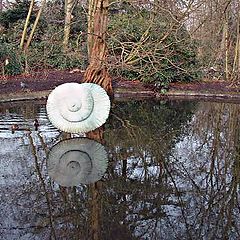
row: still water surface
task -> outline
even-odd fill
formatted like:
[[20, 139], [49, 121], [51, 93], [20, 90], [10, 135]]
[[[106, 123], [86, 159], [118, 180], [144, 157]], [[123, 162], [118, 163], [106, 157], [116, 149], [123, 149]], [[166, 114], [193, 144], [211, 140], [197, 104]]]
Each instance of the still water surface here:
[[[115, 239], [240, 239], [240, 207], [239, 203], [240, 163], [240, 105], [231, 103], [198, 102], [190, 101], [131, 101], [114, 103], [111, 115], [106, 125], [104, 136], [106, 143], [103, 149], [93, 143], [86, 143], [81, 150], [75, 149], [82, 144], [75, 142], [61, 141], [69, 137], [62, 134], [51, 125], [46, 116], [45, 106], [44, 102], [20, 102], [0, 104], [0, 239]], [[66, 170], [74, 176], [81, 172], [81, 182], [75, 187], [69, 187], [71, 181], [67, 178], [62, 167], [56, 168], [59, 173], [56, 179], [49, 166], [53, 155], [56, 160], [60, 151], [64, 152], [61, 162], [68, 161], [68, 152], [73, 149], [73, 157]], [[102, 160], [106, 151], [108, 161], [86, 163], [89, 156], [99, 153]], [[38, 131], [34, 131], [33, 120], [38, 119], [40, 124]], [[18, 124], [19, 129], [13, 133], [9, 130], [13, 124]], [[83, 156], [84, 162], [78, 163], [79, 150]], [[85, 154], [85, 150], [91, 153]]]

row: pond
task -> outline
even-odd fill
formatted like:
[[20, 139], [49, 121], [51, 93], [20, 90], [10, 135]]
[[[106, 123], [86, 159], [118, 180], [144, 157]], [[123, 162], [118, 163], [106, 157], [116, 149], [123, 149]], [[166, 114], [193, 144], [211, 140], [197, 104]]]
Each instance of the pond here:
[[[146, 100], [136, 101], [118, 101], [114, 104], [104, 132], [105, 146], [102, 148], [88, 142], [86, 148], [94, 155], [100, 148], [108, 159], [100, 166], [88, 165], [78, 170], [89, 174], [72, 187], [68, 178], [66, 182], [62, 173], [56, 177], [49, 166], [51, 161], [55, 161], [59, 152], [76, 147], [76, 140], [84, 141], [83, 136], [76, 135], [70, 140], [63, 140], [68, 137], [53, 127], [48, 120], [45, 109], [45, 101], [0, 103], [0, 217], [0, 239], [158, 239], [240, 239], [240, 207], [239, 203], [240, 163], [240, 105], [235, 103], [224, 103], [197, 101], [160, 101]], [[78, 171], [77, 159], [79, 155], [75, 150], [73, 158], [77, 161], [70, 161], [70, 172]], [[33, 125], [34, 119], [38, 119], [39, 126], [36, 131]], [[12, 132], [11, 128], [15, 123], [19, 128]]]

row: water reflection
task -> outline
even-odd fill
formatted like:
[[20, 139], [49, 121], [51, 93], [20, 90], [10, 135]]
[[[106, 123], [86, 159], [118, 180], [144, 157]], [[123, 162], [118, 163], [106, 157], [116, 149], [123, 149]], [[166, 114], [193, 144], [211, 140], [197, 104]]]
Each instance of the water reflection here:
[[[103, 179], [91, 184], [81, 184], [74, 187], [62, 187], [50, 178], [47, 170], [48, 158], [55, 147], [65, 142], [66, 137], [51, 126], [46, 117], [44, 104], [34, 103], [28, 108], [22, 104], [11, 106], [0, 106], [0, 125], [1, 129], [15, 123], [21, 125], [20, 130], [12, 134], [10, 130], [0, 131], [0, 232], [3, 239], [159, 239], [240, 239], [240, 200], [240, 104], [181, 101], [132, 101], [115, 103], [104, 133], [109, 157], [109, 165]], [[62, 161], [69, 164], [68, 173], [72, 171], [77, 175], [79, 161], [79, 146], [73, 150], [67, 143], [62, 149], [66, 148], [66, 153], [62, 152]], [[39, 130], [34, 132], [32, 124], [35, 118], [39, 120]], [[90, 165], [86, 164], [85, 172], [90, 173]], [[73, 162], [68, 162], [68, 154], [73, 156]], [[25, 109], [35, 109], [30, 115]], [[24, 132], [25, 127], [29, 128], [33, 131]], [[85, 163], [89, 157], [83, 154]]]
[[80, 183], [85, 184], [93, 183], [101, 179], [106, 171], [108, 164], [108, 158], [107, 153], [103, 145], [95, 141], [85, 138], [76, 138], [72, 139], [69, 139], [59, 142], [55, 145], [54, 145], [49, 154], [47, 166], [49, 175], [58, 183], [62, 186], [66, 186], [66, 187], [79, 185]]

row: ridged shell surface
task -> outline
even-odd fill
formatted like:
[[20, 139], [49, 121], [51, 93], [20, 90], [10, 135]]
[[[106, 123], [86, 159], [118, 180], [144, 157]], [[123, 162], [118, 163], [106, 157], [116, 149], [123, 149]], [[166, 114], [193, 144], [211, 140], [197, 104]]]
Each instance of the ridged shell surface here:
[[109, 115], [110, 109], [110, 100], [106, 92], [103, 88], [96, 84], [90, 83], [84, 83], [80, 84], [76, 83], [66, 83], [56, 87], [50, 94], [48, 98], [46, 108], [49, 119], [54, 126], [62, 131], [70, 133], [82, 133], [91, 131], [99, 127], [105, 123]]
[[93, 183], [101, 179], [106, 171], [108, 164], [108, 158], [107, 153], [103, 145], [93, 140], [86, 138], [75, 138], [62, 141], [53, 146], [53, 147], [49, 153], [47, 165], [48, 169], [48, 173], [50, 177], [62, 186], [76, 186], [80, 184], [86, 184]]

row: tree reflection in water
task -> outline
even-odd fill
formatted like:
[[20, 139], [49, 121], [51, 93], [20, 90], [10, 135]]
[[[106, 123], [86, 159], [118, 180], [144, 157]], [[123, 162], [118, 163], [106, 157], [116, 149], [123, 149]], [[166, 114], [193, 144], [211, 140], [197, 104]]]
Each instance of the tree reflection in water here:
[[[67, 137], [62, 135], [51, 126], [47, 119], [43, 105], [36, 103], [27, 103], [28, 108], [22, 103], [16, 106], [3, 104], [0, 107], [0, 129], [6, 129], [0, 132], [1, 147], [0, 152], [1, 176], [0, 180], [1, 194], [0, 215], [1, 223], [0, 228], [1, 236], [5, 239], [50, 239], [198, 239], [240, 239], [239, 212], [240, 133], [239, 114], [240, 109], [239, 104], [179, 101], [165, 102], [131, 101], [129, 102], [116, 102], [113, 108], [111, 116], [105, 127], [104, 137], [109, 154], [110, 165], [102, 180], [89, 185], [81, 185], [74, 187], [61, 187], [48, 176], [46, 166], [46, 157], [49, 150], [56, 142]], [[8, 129], [11, 123], [15, 123], [31, 131], [18, 130], [14, 135]], [[35, 132], [32, 123], [36, 117], [40, 123], [39, 131]]]

